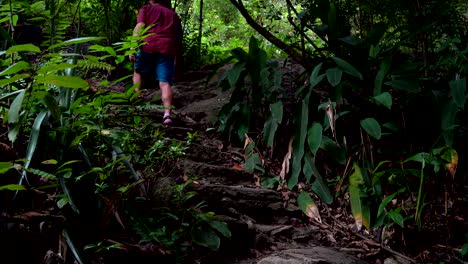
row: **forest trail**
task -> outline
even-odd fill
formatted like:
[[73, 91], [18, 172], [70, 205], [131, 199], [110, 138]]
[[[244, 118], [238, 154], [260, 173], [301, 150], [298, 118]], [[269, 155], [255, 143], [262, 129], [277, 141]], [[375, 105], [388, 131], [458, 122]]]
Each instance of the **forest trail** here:
[[[264, 264], [295, 263], [368, 263], [355, 255], [375, 254], [380, 251], [379, 245], [364, 245], [366, 239], [368, 244], [373, 240], [365, 237], [360, 238], [353, 236], [332, 220], [336, 218], [330, 208], [324, 208], [324, 221], [320, 223], [310, 220], [297, 205], [288, 202], [288, 193], [259, 187], [257, 175], [246, 172], [243, 168], [244, 157], [242, 148], [233, 146], [219, 138], [214, 128], [217, 113], [229, 99], [229, 92], [222, 92], [216, 85], [226, 68], [224, 67], [207, 83], [208, 71], [191, 72], [186, 75], [184, 81], [175, 84], [174, 113], [174, 124], [166, 129], [166, 136], [176, 140], [186, 140], [187, 132], [199, 134], [200, 142], [190, 144], [183, 162], [179, 162], [178, 171], [182, 173], [185, 180], [194, 179], [191, 188], [196, 191], [198, 199], [205, 202], [207, 211], [211, 211], [228, 224], [232, 235], [231, 239], [223, 239], [219, 250], [196, 259], [196, 263], [222, 263], [237, 264], [260, 263]], [[144, 100], [150, 100], [159, 96], [159, 91], [146, 90]], [[353, 217], [342, 212], [348, 222], [353, 223]], [[159, 185], [163, 187], [169, 182], [162, 178]]]

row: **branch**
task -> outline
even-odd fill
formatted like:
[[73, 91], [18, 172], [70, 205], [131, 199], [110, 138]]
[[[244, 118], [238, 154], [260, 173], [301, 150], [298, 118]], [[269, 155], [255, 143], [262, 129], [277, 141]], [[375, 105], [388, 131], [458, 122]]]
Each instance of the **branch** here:
[[293, 48], [282, 41], [272, 34], [266, 29], [257, 23], [250, 15], [243, 4], [242, 0], [230, 0], [231, 3], [239, 10], [241, 14], [249, 25], [261, 35], [270, 42], [277, 47], [283, 51], [288, 55], [295, 61], [301, 65], [305, 68], [310, 68], [312, 64], [310, 58], [305, 58]]
[[324, 57], [323, 53], [321, 52], [319, 47], [305, 34], [304, 30], [299, 28], [294, 22], [290, 13], [290, 11], [291, 9], [298, 18], [299, 16], [296, 9], [294, 7], [290, 1], [291, 0], [286, 0], [288, 7], [288, 11], [289, 15], [288, 16], [288, 20], [293, 27], [313, 46], [315, 50], [317, 50], [320, 56], [323, 57]]

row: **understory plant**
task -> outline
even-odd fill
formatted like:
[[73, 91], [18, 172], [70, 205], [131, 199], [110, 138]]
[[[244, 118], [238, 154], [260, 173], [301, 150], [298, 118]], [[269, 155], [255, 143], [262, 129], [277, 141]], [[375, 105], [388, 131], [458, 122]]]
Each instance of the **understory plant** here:
[[[291, 131], [289, 143], [284, 144], [285, 133], [263, 133], [263, 141], [276, 143], [276, 149], [281, 148], [285, 154], [280, 174], [276, 178], [278, 184], [284, 188], [297, 191], [297, 201], [306, 215], [314, 219], [320, 219], [314, 197], [331, 205], [335, 197], [348, 193], [351, 212], [355, 218], [358, 229], [391, 226], [405, 228], [409, 225], [422, 226], [425, 206], [451, 190], [454, 195], [446, 197], [456, 203], [460, 193], [460, 184], [465, 180], [459, 170], [466, 171], [466, 145], [466, 100], [467, 96], [466, 79], [466, 44], [459, 41], [465, 34], [456, 23], [462, 23], [459, 14], [442, 13], [437, 19], [450, 16], [449, 20], [454, 26], [448, 36], [428, 27], [420, 30], [395, 25], [393, 20], [383, 20], [364, 25], [357, 34], [356, 25], [352, 25], [351, 11], [336, 1], [323, 0], [306, 3], [307, 12], [295, 13], [303, 31], [298, 33], [307, 38], [307, 30], [313, 31], [320, 39], [320, 48], [310, 46], [315, 50], [306, 56], [314, 57], [314, 66], [306, 70], [309, 78], [301, 82], [293, 98], [271, 98], [270, 102], [291, 100], [294, 106], [293, 110], [283, 113], [282, 108], [271, 107], [270, 115], [259, 117], [259, 124], [249, 123], [249, 132], [271, 121], [276, 125], [289, 125], [287, 131]], [[246, 97], [239, 97], [234, 92], [231, 101], [225, 107], [220, 118], [220, 129], [241, 135], [247, 126], [225, 126], [228, 117], [242, 111], [241, 105], [256, 104], [245, 108], [244, 113], [262, 113], [258, 110], [268, 100], [256, 101]], [[244, 86], [244, 91], [249, 91], [250, 87], [241, 74], [244, 67], [240, 59], [227, 73], [223, 81], [225, 87], [233, 87], [241, 91], [232, 80], [241, 80], [238, 84]], [[254, 164], [253, 169], [263, 165], [261, 150], [253, 152], [250, 146], [247, 153], [246, 164]], [[239, 123], [247, 123], [248, 114], [243, 114], [235, 120]], [[427, 44], [432, 39], [432, 47], [422, 51], [419, 44]], [[445, 187], [430, 193], [426, 189], [433, 185]], [[435, 3], [427, 3], [427, 11], [437, 8]], [[451, 209], [446, 207], [445, 215], [449, 216]], [[429, 58], [438, 63], [428, 64]], [[267, 186], [275, 186], [269, 179]], [[397, 13], [403, 17], [407, 13]]]
[[[127, 226], [132, 226], [130, 208], [141, 200], [152, 201], [147, 192], [152, 191], [154, 179], [172, 176], [174, 163], [185, 155], [185, 144], [165, 138], [161, 127], [157, 125], [145, 114], [144, 109], [162, 108], [160, 105], [142, 104], [137, 98], [136, 85], [124, 84], [130, 75], [111, 81], [104, 80], [93, 85], [91, 92], [90, 85], [84, 78], [89, 76], [90, 71], [111, 71], [140, 45], [142, 38], [131, 37], [127, 40], [112, 46], [98, 45], [103, 38], [83, 37], [61, 41], [44, 49], [32, 44], [15, 45], [12, 41], [6, 50], [1, 51], [0, 90], [0, 112], [3, 125], [8, 127], [8, 140], [21, 158], [10, 160], [0, 160], [0, 173], [9, 175], [0, 184], [0, 191], [12, 191], [6, 195], [18, 200], [26, 200], [31, 193], [43, 193], [47, 201], [54, 201], [55, 207], [66, 219], [62, 234], [76, 262], [85, 263], [96, 257], [96, 252], [84, 251], [83, 233], [90, 235], [85, 240], [101, 243], [102, 237], [111, 236], [109, 229], [115, 224], [125, 231]], [[213, 213], [203, 211], [201, 204], [186, 209], [192, 216], [192, 221], [182, 223], [193, 230], [191, 236], [184, 236], [189, 241], [213, 249], [219, 247], [220, 240], [209, 230], [215, 230], [222, 236], [229, 236], [229, 231], [223, 222], [218, 221]], [[175, 222], [169, 222], [137, 235], [124, 233], [128, 240], [146, 240], [163, 227], [173, 231]], [[180, 245], [167, 240], [150, 240], [176, 252]], [[173, 197], [180, 207], [186, 205], [179, 199], [187, 199], [194, 194], [181, 195], [185, 191], [176, 186], [179, 195]], [[82, 54], [77, 47], [83, 44], [89, 45], [89, 53]], [[171, 216], [171, 208], [155, 212], [167, 216]], [[119, 92], [108, 91], [111, 86], [121, 86], [123, 91]], [[140, 215], [148, 218], [147, 211], [141, 210]], [[8, 214], [18, 213], [12, 208]], [[34, 207], [31, 200], [31, 210], [39, 209]]]

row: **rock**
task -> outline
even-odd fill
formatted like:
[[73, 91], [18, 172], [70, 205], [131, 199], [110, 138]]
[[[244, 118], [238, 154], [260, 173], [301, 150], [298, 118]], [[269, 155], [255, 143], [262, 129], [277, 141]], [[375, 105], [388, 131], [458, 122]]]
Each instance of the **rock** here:
[[257, 264], [310, 264], [317, 263], [324, 264], [328, 263], [333, 264], [352, 264], [367, 263], [350, 255], [337, 251], [333, 249], [321, 247], [311, 247], [313, 248], [294, 249], [290, 249], [278, 251], [260, 259]]

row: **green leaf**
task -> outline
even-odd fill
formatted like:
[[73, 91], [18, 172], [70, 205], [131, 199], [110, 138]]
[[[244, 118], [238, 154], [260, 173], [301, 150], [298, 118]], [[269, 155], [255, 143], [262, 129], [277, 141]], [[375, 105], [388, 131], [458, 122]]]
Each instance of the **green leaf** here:
[[337, 14], [335, 5], [333, 3], [329, 3], [329, 7], [327, 20], [328, 24], [329, 32], [329, 37], [333, 38], [336, 36], [337, 32], [336, 28]]
[[36, 46], [32, 44], [23, 44], [21, 45], [15, 45], [11, 47], [8, 49], [7, 50], [5, 54], [8, 55], [18, 52], [29, 52], [40, 53], [40, 49]]
[[78, 89], [84, 89], [88, 88], [88, 83], [81, 78], [73, 76], [65, 76], [49, 75], [45, 75], [47, 76], [37, 77], [36, 82], [38, 83], [56, 85], [62, 87]]
[[12, 76], [12, 77], [0, 80], [0, 87], [3, 87], [12, 83], [16, 82], [16, 81], [24, 79], [30, 76], [29, 74], [19, 74]]
[[321, 67], [323, 63], [319, 63], [313, 70], [310, 77], [309, 82], [310, 80], [310, 89], [312, 89], [324, 79], [325, 75], [325, 74], [320, 75], [320, 76], [318, 75], [320, 71]]
[[260, 157], [258, 153], [254, 153], [249, 157], [248, 157], [245, 163], [245, 170], [250, 173], [253, 173], [254, 171], [256, 167], [257, 169], [257, 165], [260, 166], [262, 165]]
[[30, 64], [24, 61], [19, 61], [1, 72], [0, 71], [0, 76], [9, 75], [14, 74], [26, 69], [30, 69], [31, 68]]
[[291, 176], [288, 181], [288, 188], [293, 189], [298, 182], [299, 175], [302, 169], [302, 160], [304, 153], [304, 144], [306, 139], [309, 113], [308, 110], [308, 103], [306, 100], [302, 100], [301, 103], [300, 116], [295, 120], [300, 123], [297, 124], [294, 138], [293, 146], [292, 161], [292, 171]]
[[[27, 147], [25, 159], [26, 159], [26, 161], [24, 166], [26, 169], [30, 167], [29, 166], [36, 148], [38, 142], [40, 131], [41, 126], [47, 115], [48, 111], [41, 111], [37, 116], [31, 129], [31, 131], [29, 143]], [[25, 175], [24, 173], [23, 176]]]
[[47, 92], [37, 92], [39, 93], [35, 93], [35, 96], [42, 101], [47, 108], [50, 112], [52, 116], [55, 120], [59, 120], [61, 115], [61, 112], [60, 107], [57, 101], [54, 96]]
[[420, 91], [419, 85], [417, 81], [413, 80], [400, 80], [396, 79], [388, 82], [385, 82], [385, 84], [390, 86], [396, 89], [404, 91], [411, 93], [416, 93]]
[[68, 199], [65, 197], [63, 197], [57, 201], [57, 206], [58, 208], [62, 208], [66, 205], [68, 204]]
[[359, 230], [360, 230], [362, 226], [366, 227], [368, 230], [370, 227], [370, 210], [369, 203], [367, 195], [364, 190], [365, 190], [363, 175], [359, 167], [355, 162], [354, 166], [354, 170], [353, 174], [349, 178], [349, 190], [351, 209], [353, 215], [355, 219], [356, 224]]
[[26, 190], [24, 186], [23, 185], [15, 184], [8, 184], [10, 185], [6, 185], [0, 186], [0, 191], [3, 190], [17, 191]]
[[332, 58], [336, 63], [340, 69], [349, 74], [362, 80], [363, 78], [362, 74], [353, 66], [351, 64], [344, 60], [340, 58], [336, 57], [332, 57]]
[[11, 169], [14, 168], [14, 164], [10, 162], [0, 162], [0, 174], [4, 174], [5, 173]]
[[383, 199], [379, 206], [377, 215], [379, 216], [380, 215], [384, 213], [385, 208], [390, 201], [394, 199], [394, 197], [400, 192], [396, 192], [388, 196]]
[[193, 242], [197, 244], [208, 248], [212, 250], [217, 250], [219, 247], [221, 242], [219, 237], [213, 230], [200, 227], [201, 226], [197, 226], [191, 229], [191, 235]]
[[381, 137], [381, 128], [378, 122], [373, 118], [367, 118], [363, 120], [362, 119], [360, 123], [363, 129], [371, 136], [379, 140]]
[[402, 215], [398, 212], [395, 210], [391, 210], [387, 215], [396, 223], [403, 228], [404, 226], [404, 219]]
[[443, 107], [442, 112], [442, 118], [441, 127], [443, 131], [443, 135], [445, 143], [449, 146], [452, 147], [454, 135], [454, 132], [456, 116], [459, 111], [459, 110], [456, 104], [452, 101], [448, 101]]
[[230, 88], [235, 87], [243, 70], [245, 70], [245, 63], [241, 62], [237, 62], [227, 74], [227, 78], [230, 86]]
[[338, 85], [341, 81], [342, 75], [342, 70], [336, 67], [334, 68], [329, 69], [326, 71], [326, 75], [329, 83], [334, 87]]
[[310, 218], [314, 219], [320, 222], [321, 222], [321, 219], [319, 211], [317, 205], [308, 193], [302, 190], [298, 196], [297, 201], [298, 205], [305, 215], [306, 215]]
[[333, 201], [333, 195], [332, 195], [328, 186], [322, 177], [318, 172], [316, 168], [315, 169], [315, 173], [314, 173], [316, 177], [315, 181], [312, 184], [312, 190], [321, 200], [327, 204], [331, 204]]
[[72, 45], [77, 44], [79, 44], [91, 42], [102, 40], [105, 38], [101, 37], [79, 37], [81, 38], [76, 38], [65, 41], [54, 45], [49, 46], [48, 50], [51, 50], [60, 47]]
[[392, 103], [392, 97], [390, 93], [386, 92], [383, 93], [379, 95], [375, 96], [374, 97], [375, 100], [383, 105], [389, 109], [391, 109]]
[[454, 80], [449, 83], [451, 91], [451, 95], [454, 101], [457, 106], [463, 109], [465, 104], [466, 98], [466, 79], [464, 78], [459, 80]]
[[464, 256], [468, 254], [468, 243], [465, 243], [462, 247], [460, 253], [463, 257]]
[[19, 121], [19, 117], [22, 106], [23, 100], [24, 100], [25, 90], [23, 89], [15, 98], [10, 106], [10, 108], [8, 112], [8, 122], [11, 123], [16, 123]]
[[303, 173], [307, 181], [307, 183], [309, 183], [313, 174], [314, 174], [313, 167], [314, 169], [314, 162], [315, 162], [312, 156], [308, 151], [304, 156], [304, 162], [303, 169]]
[[77, 66], [69, 63], [59, 63], [61, 64], [46, 65], [40, 68], [37, 72], [37, 73], [42, 74], [51, 72], [55, 72], [76, 67]]
[[316, 122], [314, 122], [308, 131], [308, 141], [309, 147], [311, 151], [314, 155], [316, 154], [321, 144], [322, 138], [322, 133], [323, 129], [320, 123]]
[[342, 165], [345, 165], [346, 161], [346, 151], [338, 145], [337, 144], [336, 142], [325, 136], [322, 137], [322, 142], [320, 146], [321, 150], [322, 149], [332, 158], [338, 163]]
[[271, 114], [267, 121], [265, 122], [263, 132], [266, 138], [267, 146], [272, 147], [273, 147], [274, 137], [279, 124], [282, 122], [283, 116], [283, 105], [281, 101], [272, 104], [270, 104], [270, 110]]
[[380, 68], [376, 76], [374, 83], [374, 90], [373, 92], [374, 96], [380, 95], [382, 91], [382, 87], [385, 77], [387, 74], [390, 68], [391, 62], [391, 57], [387, 57], [382, 62], [380, 66]]
[[229, 238], [230, 238], [232, 234], [231, 233], [229, 229], [227, 224], [225, 222], [217, 221], [212, 221], [208, 223], [210, 224], [210, 226], [224, 236], [224, 237]]

